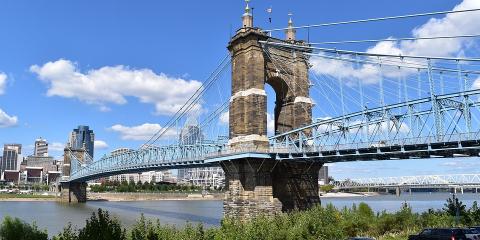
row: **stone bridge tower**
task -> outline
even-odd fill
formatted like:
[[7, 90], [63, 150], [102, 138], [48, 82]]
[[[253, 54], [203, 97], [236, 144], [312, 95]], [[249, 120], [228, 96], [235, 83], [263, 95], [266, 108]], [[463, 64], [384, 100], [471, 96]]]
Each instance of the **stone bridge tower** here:
[[[275, 90], [275, 133], [282, 133], [312, 123], [312, 102], [309, 95], [308, 58], [305, 51], [276, 47], [269, 47], [263, 44], [264, 41], [305, 45], [302, 41], [296, 41], [292, 19], [289, 20], [289, 27], [286, 31], [286, 39], [282, 40], [270, 37], [262, 30], [253, 26], [253, 17], [247, 1], [247, 5], [242, 18], [242, 26], [231, 40], [228, 46], [232, 59], [232, 88], [229, 112], [229, 148], [243, 152], [258, 153], [265, 153], [269, 148], [269, 142], [267, 136], [267, 95], [265, 89], [265, 84], [269, 84]], [[257, 157], [260, 155], [250, 154], [243, 158], [221, 163], [227, 178], [227, 191], [224, 203], [224, 212], [227, 217], [249, 218], [261, 214], [273, 214], [294, 209], [305, 209], [320, 203], [318, 191], [318, 174], [321, 164], [308, 162], [280, 162], [271, 157]]]
[[[60, 196], [58, 200], [62, 202], [66, 202], [81, 203], [86, 202], [87, 198], [86, 188], [88, 183], [82, 182], [67, 182], [61, 181], [59, 186]], [[75, 164], [75, 161], [71, 158], [74, 157], [80, 161], [80, 164], [84, 164], [86, 158], [87, 152], [84, 148], [80, 149], [72, 149], [68, 147], [64, 149], [64, 163], [62, 169], [62, 173], [63, 177], [70, 177], [72, 169], [72, 164]]]

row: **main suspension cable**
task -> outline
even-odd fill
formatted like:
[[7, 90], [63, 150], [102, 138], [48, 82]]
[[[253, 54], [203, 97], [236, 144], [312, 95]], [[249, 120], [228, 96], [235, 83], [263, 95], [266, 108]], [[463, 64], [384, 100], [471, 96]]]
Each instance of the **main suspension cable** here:
[[417, 17], [430, 16], [447, 14], [460, 13], [479, 11], [480, 9], [467, 9], [463, 10], [456, 10], [444, 11], [425, 13], [416, 14], [412, 14], [396, 16], [385, 17], [365, 19], [359, 20], [355, 20], [336, 22], [317, 24], [300, 26], [296, 27], [276, 28], [278, 29], [263, 30], [268, 33], [268, 32], [283, 31], [289, 29], [299, 29], [310, 28], [323, 27], [340, 25], [351, 24], [371, 22], [389, 20], [401, 19]]
[[335, 44], [339, 44], [360, 43], [364, 43], [385, 42], [391, 42], [406, 41], [427, 40], [449, 39], [466, 38], [473, 38], [480, 37], [480, 34], [473, 34], [471, 35], [467, 35], [447, 36], [425, 37], [418, 37], [396, 38], [374, 39], [360, 40], [356, 40], [338, 41], [320, 42], [314, 43], [310, 42], [307, 44], [314, 45], [320, 45]]

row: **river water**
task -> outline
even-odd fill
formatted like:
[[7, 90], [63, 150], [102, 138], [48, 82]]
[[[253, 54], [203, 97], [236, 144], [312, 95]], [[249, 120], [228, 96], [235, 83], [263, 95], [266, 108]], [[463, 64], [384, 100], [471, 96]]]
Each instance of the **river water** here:
[[[20, 218], [30, 223], [35, 221], [38, 226], [42, 229], [47, 229], [50, 235], [58, 233], [69, 222], [78, 227], [83, 227], [87, 218], [95, 211], [99, 208], [109, 211], [111, 214], [120, 219], [123, 224], [130, 227], [139, 217], [142, 212], [147, 218], [156, 219], [160, 219], [160, 223], [173, 225], [182, 226], [187, 222], [196, 223], [201, 222], [208, 226], [214, 226], [219, 225], [222, 215], [222, 201], [216, 201], [183, 200], [178, 201], [164, 200], [160, 201], [111, 202], [90, 201], [85, 204], [65, 204], [54, 202], [0, 202], [0, 217], [2, 218], [7, 215]], [[322, 198], [322, 204], [326, 204], [331, 203], [339, 208], [346, 206], [350, 207], [354, 203], [364, 202], [370, 205], [374, 211], [381, 211], [385, 210], [391, 212], [398, 210], [403, 202], [410, 204], [414, 211], [421, 212], [431, 208], [438, 209], [442, 208], [445, 202], [451, 195], [447, 193], [414, 193], [411, 195], [405, 194], [399, 197], [392, 195], [386, 195], [367, 197]], [[466, 194], [457, 196], [469, 207], [476, 200], [480, 200], [480, 194]]]

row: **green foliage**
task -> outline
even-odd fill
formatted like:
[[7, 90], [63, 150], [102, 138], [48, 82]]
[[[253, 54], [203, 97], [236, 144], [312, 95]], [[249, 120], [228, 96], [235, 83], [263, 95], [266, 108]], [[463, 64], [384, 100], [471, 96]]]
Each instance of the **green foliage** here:
[[31, 225], [17, 218], [13, 218], [6, 216], [0, 226], [0, 239], [5, 240], [48, 240], [48, 235], [46, 231], [42, 231], [38, 229], [35, 223]]
[[128, 181], [130, 182], [125, 181], [121, 182], [115, 181], [106, 181], [98, 185], [94, 185], [90, 186], [91, 191], [96, 192], [168, 192], [172, 191], [181, 192], [198, 192], [202, 190], [201, 187], [190, 185], [182, 185], [158, 183], [139, 182], [135, 183], [134, 181]]
[[71, 223], [69, 223], [58, 236], [54, 236], [52, 240], [78, 240], [78, 235], [77, 231], [73, 229]]
[[327, 184], [328, 185], [324, 185], [320, 186], [320, 190], [323, 192], [326, 192], [327, 193], [332, 191], [334, 187], [333, 185]]
[[117, 219], [110, 217], [108, 212], [98, 209], [98, 214], [93, 213], [89, 220], [86, 221], [86, 226], [79, 230], [78, 237], [79, 240], [90, 240], [94, 239], [113, 240], [121, 240], [126, 239], [126, 231], [122, 227], [120, 223]]

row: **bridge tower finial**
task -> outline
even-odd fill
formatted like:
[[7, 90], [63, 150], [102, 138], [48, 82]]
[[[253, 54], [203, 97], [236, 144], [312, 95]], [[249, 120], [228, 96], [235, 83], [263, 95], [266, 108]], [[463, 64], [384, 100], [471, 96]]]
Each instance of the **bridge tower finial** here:
[[243, 28], [252, 28], [253, 26], [253, 16], [251, 12], [251, 7], [250, 9], [249, 4], [250, 0], [245, 0], [246, 3], [245, 12], [242, 17], [242, 22]]
[[293, 26], [293, 22], [292, 18], [293, 14], [291, 13], [289, 13], [288, 16], [289, 16], [288, 27], [286, 31], [285, 30], [286, 36], [286, 40], [289, 41], [295, 41], [296, 39], [296, 30]]

